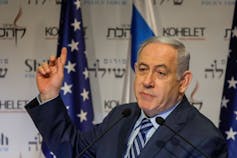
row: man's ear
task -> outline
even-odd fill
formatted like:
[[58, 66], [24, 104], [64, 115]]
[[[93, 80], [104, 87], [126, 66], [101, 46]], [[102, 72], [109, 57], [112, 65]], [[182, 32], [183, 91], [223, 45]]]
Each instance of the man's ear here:
[[182, 78], [181, 76], [179, 91], [181, 93], [185, 93], [186, 90], [190, 84], [192, 79], [192, 75], [191, 71], [185, 71], [183, 74]]

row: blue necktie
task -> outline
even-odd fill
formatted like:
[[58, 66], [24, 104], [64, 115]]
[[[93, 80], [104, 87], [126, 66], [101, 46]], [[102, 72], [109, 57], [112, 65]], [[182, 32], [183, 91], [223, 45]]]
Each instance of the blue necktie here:
[[141, 123], [140, 128], [140, 130], [135, 138], [131, 147], [129, 151], [128, 158], [137, 158], [140, 153], [142, 149], [145, 145], [146, 141], [146, 135], [147, 133], [153, 126], [149, 119], [145, 118], [144, 118]]

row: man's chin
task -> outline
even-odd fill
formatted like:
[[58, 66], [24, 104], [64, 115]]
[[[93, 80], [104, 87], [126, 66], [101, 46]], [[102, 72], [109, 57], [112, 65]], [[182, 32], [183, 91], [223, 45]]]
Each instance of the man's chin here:
[[154, 108], [152, 108], [151, 109], [152, 105], [148, 103], [146, 104], [142, 103], [144, 104], [140, 104], [138, 103], [140, 108], [145, 112], [148, 113], [154, 112]]

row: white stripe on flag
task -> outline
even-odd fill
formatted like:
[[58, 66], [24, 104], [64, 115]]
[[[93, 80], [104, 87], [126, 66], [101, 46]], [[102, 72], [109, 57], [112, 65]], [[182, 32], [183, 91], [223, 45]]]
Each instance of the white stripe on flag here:
[[136, 60], [137, 55], [137, 51], [140, 45], [147, 39], [155, 35], [157, 36], [158, 34], [158, 30], [157, 25], [160, 26], [159, 23], [158, 10], [153, 8], [157, 6], [152, 5], [152, 0], [134, 0], [133, 3], [132, 20], [131, 31], [131, 40], [129, 44], [129, 46], [127, 58], [127, 64], [126, 69], [127, 71], [124, 79], [122, 99], [122, 103], [127, 103], [136, 101], [133, 90], [133, 83], [135, 76], [134, 72], [132, 68], [133, 67]]

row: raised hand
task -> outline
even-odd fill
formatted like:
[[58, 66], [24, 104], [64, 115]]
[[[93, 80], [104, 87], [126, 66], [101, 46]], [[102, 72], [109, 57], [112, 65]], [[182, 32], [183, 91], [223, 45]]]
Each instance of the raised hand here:
[[40, 66], [38, 67], [36, 75], [36, 80], [38, 89], [40, 94], [40, 98], [43, 102], [56, 97], [59, 95], [60, 89], [63, 81], [64, 75], [64, 66], [66, 61], [67, 55], [67, 50], [66, 48], [62, 48], [60, 57], [56, 58], [55, 56], [51, 56], [49, 60], [49, 63], [44, 63]]

